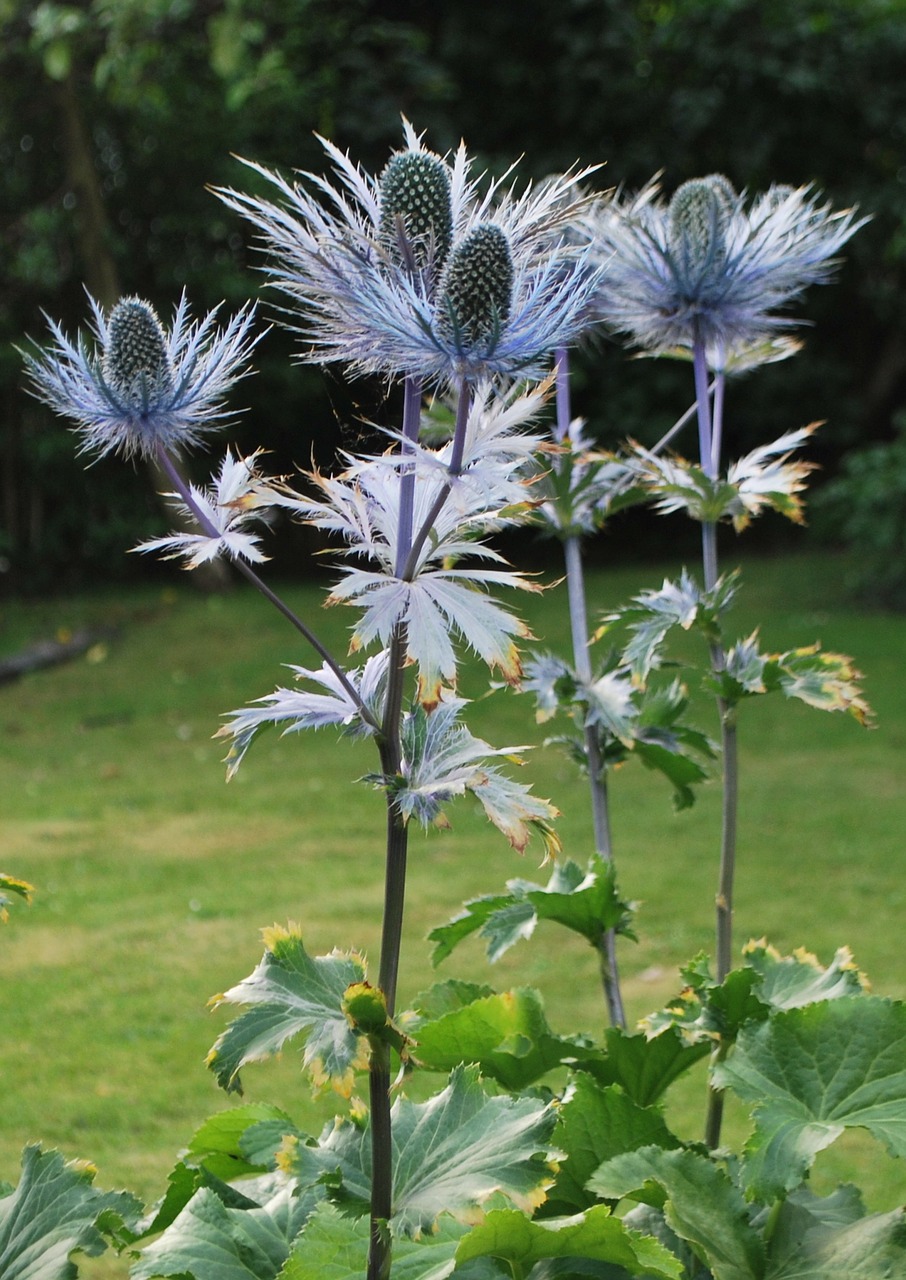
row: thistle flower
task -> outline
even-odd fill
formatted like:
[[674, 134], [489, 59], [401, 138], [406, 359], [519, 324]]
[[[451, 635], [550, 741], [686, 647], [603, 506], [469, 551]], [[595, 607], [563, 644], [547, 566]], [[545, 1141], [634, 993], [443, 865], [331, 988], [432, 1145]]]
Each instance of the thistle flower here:
[[80, 452], [148, 456], [161, 449], [172, 453], [197, 443], [202, 434], [221, 425], [227, 416], [222, 399], [233, 384], [248, 373], [247, 363], [258, 336], [250, 334], [256, 308], [247, 304], [221, 329], [214, 327], [219, 308], [212, 309], [203, 320], [192, 322], [185, 293], [177, 304], [169, 331], [162, 325], [150, 303], [136, 297], [122, 298], [107, 316], [89, 293], [92, 314], [91, 329], [95, 350], [91, 350], [82, 335], [74, 345], [54, 321], [48, 320], [55, 344], [47, 351], [23, 352], [33, 394], [61, 415], [74, 419], [83, 435]]
[[718, 367], [736, 349], [745, 348], [749, 359], [760, 343], [794, 321], [777, 312], [798, 298], [809, 284], [827, 281], [835, 265], [834, 257], [866, 219], [856, 220], [853, 209], [835, 212], [809, 187], [773, 186], [749, 205], [721, 174], [682, 183], [668, 204], [659, 199], [655, 181], [633, 197], [619, 198], [597, 210], [593, 223], [601, 257], [609, 262], [606, 280], [598, 295], [599, 316], [612, 327], [628, 333], [636, 344], [652, 354], [700, 344], [709, 351], [711, 367]]
[[280, 204], [225, 188], [217, 194], [252, 223], [272, 258], [266, 274], [289, 299], [293, 322], [309, 344], [302, 358], [318, 362], [341, 361], [357, 372], [428, 378], [439, 382], [497, 374], [531, 376], [543, 370], [553, 349], [572, 342], [589, 323], [589, 304], [605, 266], [591, 262], [591, 242], [567, 243], [567, 232], [590, 202], [576, 188], [589, 171], [574, 171], [516, 195], [494, 182], [479, 196], [463, 144], [449, 161], [426, 150], [408, 122], [404, 122], [405, 148], [394, 155], [378, 179], [366, 173], [330, 143], [321, 139], [338, 176], [337, 184], [305, 172], [295, 185], [257, 164], [249, 166], [278, 189]]

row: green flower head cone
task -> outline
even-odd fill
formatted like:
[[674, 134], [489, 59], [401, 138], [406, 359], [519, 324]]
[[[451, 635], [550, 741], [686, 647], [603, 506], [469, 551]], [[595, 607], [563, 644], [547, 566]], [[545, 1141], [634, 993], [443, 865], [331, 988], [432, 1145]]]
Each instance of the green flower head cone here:
[[122, 399], [138, 408], [173, 388], [173, 375], [163, 328], [152, 306], [139, 298], [132, 297], [120, 300], [111, 314], [108, 327], [108, 338], [103, 357], [103, 373], [111, 389]]
[[449, 259], [442, 284], [440, 323], [459, 344], [471, 346], [487, 342], [494, 343], [510, 313], [514, 280], [512, 255], [506, 234], [494, 223], [483, 223], [474, 228], [455, 249]]
[[379, 234], [382, 242], [395, 260], [407, 260], [411, 255], [412, 265], [422, 269], [432, 261], [440, 267], [448, 255], [452, 238], [452, 214], [450, 179], [446, 165], [437, 157], [427, 152], [410, 150], [396, 154], [388, 163], [380, 179], [380, 203]]
[[737, 199], [731, 184], [721, 175], [712, 175], [706, 178], [689, 180], [678, 188], [671, 199], [668, 211], [668, 244], [673, 255], [680, 260], [685, 268], [696, 272], [703, 271], [720, 259], [724, 251], [726, 227]]

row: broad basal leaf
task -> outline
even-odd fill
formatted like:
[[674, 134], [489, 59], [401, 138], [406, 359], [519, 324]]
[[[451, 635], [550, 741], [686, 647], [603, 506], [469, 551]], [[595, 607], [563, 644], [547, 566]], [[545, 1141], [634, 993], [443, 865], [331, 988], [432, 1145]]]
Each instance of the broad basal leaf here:
[[[552, 1178], [550, 1136], [556, 1118], [553, 1110], [536, 1099], [489, 1095], [482, 1087], [476, 1067], [459, 1067], [452, 1073], [447, 1088], [424, 1103], [414, 1103], [401, 1096], [392, 1109], [393, 1230], [402, 1235], [430, 1229], [443, 1211], [459, 1214], [485, 1202], [497, 1191], [527, 1210], [541, 1201]], [[284, 1163], [294, 1173], [297, 1164], [308, 1178], [312, 1167], [320, 1168], [339, 1199], [357, 1203], [360, 1212], [366, 1211], [371, 1192], [371, 1141], [369, 1128], [346, 1121], [326, 1128], [317, 1149], [299, 1145]]]
[[293, 1242], [322, 1194], [320, 1190], [310, 1190], [298, 1197], [291, 1182], [283, 1180], [281, 1187], [266, 1204], [249, 1207], [230, 1207], [210, 1188], [202, 1188], [163, 1234], [143, 1251], [131, 1274], [135, 1280], [151, 1280], [155, 1277], [191, 1277], [200, 1280], [275, 1280], [288, 1256]]
[[[435, 988], [417, 999], [417, 1009], [422, 1016], [406, 1022], [406, 1029], [415, 1042], [413, 1054], [419, 1064], [431, 1070], [448, 1072], [462, 1062], [477, 1063], [483, 1075], [492, 1077], [511, 1090], [523, 1089], [566, 1060], [572, 1061], [585, 1056], [586, 1045], [580, 1040], [557, 1036], [549, 1027], [539, 993], [531, 988], [519, 988], [508, 992], [476, 995], [466, 992], [464, 1002], [453, 1008], [446, 983], [438, 985], [447, 992]], [[436, 1017], [430, 1010], [439, 1006], [442, 1010]], [[462, 993], [462, 984], [456, 984], [453, 990]]]
[[744, 1028], [730, 1057], [715, 1070], [715, 1085], [732, 1088], [744, 1101], [755, 1103], [755, 1130], [747, 1143], [743, 1174], [755, 1196], [767, 1200], [795, 1187], [802, 1180], [818, 1152], [832, 1143], [847, 1127], [865, 1127], [895, 1155], [906, 1156], [906, 1006], [877, 997], [863, 996], [838, 999], [778, 1013], [762, 1025]]
[[[348, 1217], [329, 1204], [322, 1204], [312, 1216], [280, 1275], [279, 1280], [361, 1280], [366, 1275], [370, 1228], [368, 1216]], [[418, 1239], [400, 1238], [393, 1241], [391, 1259], [393, 1280], [443, 1280], [454, 1271], [456, 1247], [468, 1228], [444, 1214], [434, 1233], [421, 1235]], [[478, 1273], [472, 1273], [472, 1280], [479, 1280]], [[496, 1269], [488, 1275], [499, 1275]]]
[[680, 1238], [687, 1241], [706, 1262], [716, 1280], [763, 1280], [765, 1259], [761, 1237], [750, 1224], [745, 1201], [722, 1168], [709, 1157], [689, 1150], [670, 1150], [649, 1146], [616, 1157], [604, 1163], [589, 1180], [589, 1189], [606, 1198], [630, 1197], [662, 1207], [667, 1224]]
[[589, 1259], [622, 1267], [628, 1275], [642, 1275], [663, 1280], [678, 1280], [682, 1272], [680, 1261], [654, 1239], [629, 1229], [604, 1206], [597, 1206], [572, 1217], [533, 1222], [522, 1214], [507, 1209], [489, 1212], [484, 1222], [463, 1238], [456, 1252], [457, 1266], [477, 1257], [491, 1256], [507, 1264], [511, 1274], [525, 1276], [535, 1264], [545, 1259], [560, 1258]]
[[619, 1086], [602, 1087], [589, 1077], [579, 1075], [571, 1084], [560, 1106], [553, 1141], [566, 1158], [560, 1161], [554, 1184], [542, 1209], [544, 1216], [577, 1212], [593, 1205], [596, 1197], [586, 1189], [587, 1180], [605, 1159], [649, 1145], [671, 1148], [679, 1145], [679, 1141], [670, 1133], [659, 1111], [638, 1106]]
[[97, 1256], [107, 1248], [107, 1238], [129, 1239], [142, 1206], [127, 1193], [102, 1192], [91, 1185], [95, 1170], [89, 1166], [66, 1162], [57, 1151], [42, 1152], [38, 1146], [27, 1146], [23, 1152], [21, 1177], [18, 1185], [10, 1194], [0, 1198], [0, 1275], [5, 1280], [72, 1280], [76, 1275], [75, 1265], [68, 1260], [75, 1250]]
[[291, 1037], [306, 1033], [303, 1061], [317, 1086], [328, 1081], [340, 1092], [348, 1096], [352, 1088], [355, 1070], [366, 1065], [362, 1038], [355, 1034], [343, 1010], [343, 995], [349, 986], [365, 979], [364, 963], [359, 956], [335, 952], [328, 956], [312, 958], [306, 953], [297, 930], [274, 927], [263, 932], [267, 949], [261, 962], [250, 976], [211, 1003], [251, 1004], [252, 1008], [232, 1022], [215, 1043], [208, 1056], [208, 1065], [214, 1070], [219, 1084], [229, 1091], [242, 1091], [238, 1072], [246, 1064], [276, 1054]]
[[466, 902], [464, 911], [448, 923], [431, 931], [428, 939], [436, 944], [431, 960], [437, 966], [463, 938], [476, 931], [487, 940], [488, 959], [494, 962], [519, 940], [531, 936], [539, 920], [554, 921], [586, 938], [594, 946], [599, 945], [603, 934], [610, 928], [631, 937], [629, 926], [632, 907], [618, 896], [613, 866], [595, 858], [585, 872], [572, 860], [556, 864], [548, 884], [544, 886], [520, 879], [507, 881], [507, 894], [480, 897]]
[[888, 1280], [906, 1274], [906, 1211], [901, 1209], [866, 1216], [856, 1187], [842, 1186], [829, 1197], [817, 1197], [806, 1186], [793, 1191], [781, 1204], [771, 1239], [766, 1280]]

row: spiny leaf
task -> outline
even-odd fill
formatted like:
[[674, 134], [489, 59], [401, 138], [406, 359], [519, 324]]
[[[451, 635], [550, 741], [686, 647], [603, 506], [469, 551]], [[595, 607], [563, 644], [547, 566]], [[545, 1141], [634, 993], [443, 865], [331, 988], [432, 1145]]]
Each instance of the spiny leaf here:
[[298, 930], [275, 927], [264, 932], [267, 951], [254, 973], [211, 1003], [244, 1004], [254, 1006], [231, 1023], [216, 1042], [208, 1056], [208, 1064], [214, 1071], [221, 1086], [229, 1091], [242, 1091], [238, 1073], [245, 1064], [274, 1055], [290, 1038], [306, 1032], [303, 1061], [317, 1086], [329, 1081], [341, 1094], [350, 1094], [356, 1069], [366, 1066], [364, 1041], [352, 1028], [343, 1008], [344, 993], [351, 984], [365, 980], [365, 968], [360, 956], [335, 952], [327, 956], [312, 958], [306, 953]]
[[476, 931], [487, 940], [488, 959], [494, 962], [519, 940], [531, 936], [539, 920], [551, 920], [577, 932], [593, 945], [598, 945], [604, 932], [612, 928], [632, 938], [629, 923], [632, 907], [618, 896], [613, 867], [597, 859], [590, 863], [586, 872], [571, 860], [556, 864], [548, 884], [544, 886], [518, 879], [507, 881], [508, 894], [480, 897], [466, 902], [464, 911], [448, 923], [432, 930], [428, 937], [436, 944], [431, 960], [437, 966], [463, 938]]
[[703, 952], [681, 971], [686, 985], [669, 1005], [645, 1018], [642, 1024], [648, 1033], [658, 1034], [668, 1027], [675, 1027], [687, 1042], [710, 1041], [733, 1042], [744, 1024], [764, 1021], [772, 1011], [800, 1006], [821, 1000], [862, 993], [863, 981], [847, 948], [839, 949], [830, 967], [822, 968], [817, 958], [801, 949], [785, 957], [763, 940], [748, 943], [743, 951], [744, 967], [733, 970], [720, 984], [714, 980], [707, 957]]
[[744, 1101], [755, 1103], [755, 1130], [746, 1145], [743, 1175], [751, 1193], [765, 1200], [781, 1195], [801, 1182], [818, 1152], [832, 1143], [848, 1127], [863, 1127], [884, 1143], [893, 1155], [906, 1155], [906, 1005], [870, 996], [849, 996], [780, 1012], [763, 1024], [744, 1028], [729, 1058], [714, 1071], [715, 1085], [732, 1088]]

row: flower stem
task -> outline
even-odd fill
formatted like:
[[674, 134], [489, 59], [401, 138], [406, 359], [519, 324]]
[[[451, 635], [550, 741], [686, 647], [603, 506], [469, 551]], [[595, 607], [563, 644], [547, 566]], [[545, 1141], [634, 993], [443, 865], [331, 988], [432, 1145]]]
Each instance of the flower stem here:
[[[403, 574], [411, 547], [415, 481], [415, 471], [411, 468], [402, 473], [400, 491], [399, 530], [396, 567], [397, 577]], [[420, 378], [409, 376], [405, 381], [403, 421], [402, 433], [403, 437], [402, 451], [404, 455], [412, 452], [412, 445], [418, 438], [420, 419], [422, 384]]]
[[[592, 670], [589, 648], [589, 631], [581, 537], [572, 533], [562, 539], [565, 563], [574, 664], [578, 678], [587, 685], [591, 682]], [[602, 757], [600, 740], [595, 727], [586, 723], [583, 731], [596, 852], [603, 861], [612, 864], [613, 856], [605, 762]], [[619, 980], [615, 932], [612, 928], [602, 931], [596, 945], [599, 956], [601, 979], [611, 1025], [625, 1027], [626, 1020]], [[555, 438], [558, 444], [568, 440], [571, 414], [570, 401], [568, 354], [564, 347], [556, 352], [556, 419]]]
[[411, 581], [417, 569], [419, 555], [432, 529], [452, 490], [454, 482], [461, 472], [469, 414], [472, 401], [472, 387], [464, 378], [460, 384], [455, 425], [450, 460], [447, 466], [448, 478], [441, 488], [429, 512], [420, 528], [413, 538], [407, 562], [401, 576], [405, 581]]
[[[313, 632], [278, 595], [274, 592], [244, 560], [237, 558], [234, 562], [236, 568], [255, 588], [266, 599], [287, 619], [317, 653], [332, 671], [357, 708], [364, 722], [376, 731], [380, 728], [343, 669]], [[220, 533], [196, 501], [189, 487], [169, 456], [162, 447], [158, 447], [156, 456], [164, 472], [204, 533], [213, 538], [218, 538]]]
[[[722, 983], [732, 967], [732, 923], [737, 834], [738, 794], [738, 758], [735, 705], [718, 696], [717, 705], [721, 735], [722, 781], [722, 810], [719, 876], [716, 900], [716, 980]], [[720, 467], [719, 456], [723, 415], [723, 376], [719, 374], [715, 380], [713, 418], [709, 399], [708, 374], [704, 345], [697, 340], [694, 347], [694, 370], [698, 409], [701, 464], [710, 479], [717, 479]], [[717, 528], [715, 522], [702, 522], [703, 573], [706, 592], [713, 590], [718, 580]], [[723, 1097], [721, 1091], [710, 1088], [706, 1125], [706, 1140], [711, 1150], [719, 1145], [723, 1111]], [[715, 640], [710, 647], [711, 669], [718, 677], [726, 666], [726, 656], [721, 642]]]

